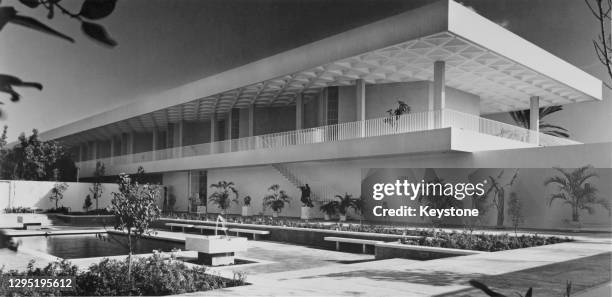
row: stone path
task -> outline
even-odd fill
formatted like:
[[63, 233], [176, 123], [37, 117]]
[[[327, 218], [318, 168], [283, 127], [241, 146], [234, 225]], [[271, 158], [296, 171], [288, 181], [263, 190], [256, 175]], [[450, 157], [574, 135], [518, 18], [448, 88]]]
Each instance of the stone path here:
[[[249, 241], [249, 250], [237, 254], [237, 258], [256, 262], [250, 264], [211, 268], [209, 270], [230, 278], [234, 271], [247, 272], [247, 280], [251, 285], [205, 292], [190, 293], [185, 296], [289, 296], [302, 296], [306, 295], [325, 296], [484, 296], [467, 285], [469, 279], [480, 279], [505, 292], [509, 290], [512, 294], [527, 285], [533, 285], [538, 292], [537, 296], [549, 296], [559, 291], [550, 292], [551, 288], [564, 289], [565, 279], [575, 279], [576, 296], [593, 297], [611, 288], [605, 284], [610, 282], [610, 267], [601, 263], [609, 264], [612, 241], [606, 237], [599, 235], [574, 237], [578, 241], [532, 248], [456, 257], [427, 261], [419, 261], [403, 259], [391, 259], [375, 261], [373, 255], [347, 253], [266, 241]], [[22, 249], [16, 254], [0, 253], [0, 258], [16, 265], [27, 265], [28, 258], [36, 258], [41, 264], [52, 259], [42, 254]], [[170, 240], [181, 241], [186, 237], [200, 235], [177, 232], [159, 231], [156, 236]], [[74, 264], [84, 267], [99, 260], [98, 258], [72, 260]], [[180, 256], [195, 257], [195, 252], [185, 251]]]

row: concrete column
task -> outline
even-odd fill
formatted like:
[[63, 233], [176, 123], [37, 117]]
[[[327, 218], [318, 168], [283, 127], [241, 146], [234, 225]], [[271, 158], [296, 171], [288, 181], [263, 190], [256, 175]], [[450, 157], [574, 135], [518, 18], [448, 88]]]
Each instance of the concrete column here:
[[231, 108], [227, 116], [226, 125], [226, 140], [231, 140], [232, 138], [232, 130], [233, 114], [232, 109]]
[[94, 140], [91, 144], [91, 152], [92, 158], [93, 160], [97, 160], [98, 156], [97, 147], [97, 141]]
[[116, 139], [113, 135], [110, 140], [110, 164], [112, 165], [114, 160], [115, 152], [115, 145]]
[[325, 89], [320, 93], [319, 97], [318, 108], [318, 116], [319, 126], [323, 126], [327, 125], [327, 88], [323, 88]]
[[210, 129], [211, 127], [210, 136], [210, 154], [215, 153], [214, 147], [214, 143], [217, 139], [217, 121], [216, 114], [213, 113], [210, 120]]
[[444, 127], [444, 121], [443, 110], [445, 107], [445, 61], [434, 61], [434, 70], [433, 93], [433, 106], [436, 113], [436, 127]]
[[296, 130], [304, 129], [303, 128], [304, 119], [303, 100], [303, 95], [304, 94], [300, 93], [296, 96], [295, 102], [296, 106]]
[[365, 92], [366, 94], [366, 87], [364, 79], [359, 79], [355, 81], [356, 97], [356, 121], [361, 121], [360, 128], [361, 137], [365, 137], [365, 129], [366, 111], [365, 102], [366, 98]]
[[128, 132], [127, 143], [127, 154], [133, 154], [134, 152], [134, 141], [135, 137], [134, 136], [134, 132], [130, 132], [129, 134]]
[[159, 141], [158, 137], [158, 133], [157, 129], [153, 129], [152, 134], [152, 160], [156, 160], [157, 155], [156, 152], [158, 145], [158, 141]]
[[184, 122], [181, 120], [173, 125], [173, 137], [172, 141], [173, 145], [173, 156], [176, 158], [180, 158], [182, 157], [183, 135], [184, 126]]
[[254, 128], [255, 120], [255, 106], [254, 104], [250, 104], [248, 110], [248, 136], [250, 137], [254, 136], [255, 132], [255, 126]]
[[539, 145], [539, 97], [537, 96], [534, 96], [530, 97], [530, 123], [529, 128], [530, 130], [536, 132], [534, 133], [530, 133], [532, 134], [534, 139], [531, 140], [531, 142], [536, 144]]
[[81, 143], [79, 146], [79, 162], [83, 162], [85, 159], [83, 146]]

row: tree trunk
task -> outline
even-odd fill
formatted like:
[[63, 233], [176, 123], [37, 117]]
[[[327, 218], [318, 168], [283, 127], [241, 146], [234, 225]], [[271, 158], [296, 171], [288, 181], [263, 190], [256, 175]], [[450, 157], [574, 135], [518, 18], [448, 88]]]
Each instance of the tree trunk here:
[[505, 198], [505, 194], [503, 190], [501, 190], [498, 194], [497, 201], [498, 199], [498, 203], [497, 208], [498, 208], [497, 221], [497, 226], [499, 227], [503, 227], [504, 223], [504, 218]]
[[132, 272], [131, 274], [132, 266], [132, 248], [131, 233], [131, 229], [132, 228], [128, 227], [128, 246], [129, 250], [128, 259], [128, 280], [131, 288], [133, 288], [132, 277]]
[[572, 221], [574, 222], [578, 222], [580, 220], [579, 216], [579, 212], [578, 207], [574, 206], [572, 209]]

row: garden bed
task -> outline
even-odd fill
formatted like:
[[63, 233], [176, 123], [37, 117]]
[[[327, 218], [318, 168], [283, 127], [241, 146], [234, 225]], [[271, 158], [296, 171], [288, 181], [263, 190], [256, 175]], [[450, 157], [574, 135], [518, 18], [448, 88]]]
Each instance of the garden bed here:
[[112, 226], [115, 222], [116, 219], [114, 215], [92, 215], [80, 214], [76, 215], [70, 214], [49, 214], [49, 216], [52, 216], [60, 220], [65, 223], [72, 225], [81, 226]]
[[[413, 229], [371, 225], [309, 223], [305, 222], [297, 223], [281, 219], [277, 220], [273, 223], [278, 225], [266, 225], [262, 223], [270, 220], [266, 218], [261, 220], [251, 220], [259, 223], [225, 223], [229, 227], [238, 227], [257, 230], [270, 231], [269, 240], [331, 249], [335, 248], [335, 243], [324, 240], [324, 237], [331, 236], [384, 241], [410, 245], [452, 249], [490, 252], [530, 247], [572, 241], [569, 237], [530, 235], [491, 234], [467, 232], [448, 232], [437, 229]], [[176, 219], [165, 218], [156, 222], [156, 228], [168, 228], [164, 225], [169, 222], [208, 225], [215, 225], [215, 221]], [[280, 224], [282, 223], [289, 223], [289, 226]]]

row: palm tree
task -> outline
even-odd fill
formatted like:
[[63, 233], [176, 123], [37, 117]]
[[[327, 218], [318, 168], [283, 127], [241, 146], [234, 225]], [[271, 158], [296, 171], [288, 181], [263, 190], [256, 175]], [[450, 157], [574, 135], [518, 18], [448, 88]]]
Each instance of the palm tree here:
[[339, 213], [341, 217], [340, 221], [345, 221], [346, 219], [346, 215], [348, 211], [349, 208], [353, 208], [356, 212], [361, 210], [361, 199], [357, 199], [352, 197], [353, 196], [347, 193], [346, 193], [343, 195], [337, 195], [334, 197], [338, 199], [336, 206], [337, 206], [338, 213]]
[[580, 219], [580, 210], [586, 210], [590, 215], [595, 212], [594, 205], [601, 205], [610, 212], [610, 205], [608, 200], [597, 197], [597, 188], [587, 181], [598, 176], [594, 171], [592, 166], [588, 165], [576, 169], [572, 171], [568, 171], [561, 168], [554, 167], [561, 175], [548, 178], [544, 183], [545, 187], [551, 184], [557, 185], [559, 192], [549, 197], [549, 207], [557, 199], [561, 200], [566, 204], [570, 205], [572, 209], [572, 221], [577, 223]]
[[281, 212], [285, 205], [289, 203], [291, 199], [285, 191], [280, 189], [280, 187], [277, 183], [267, 188], [270, 193], [263, 198], [263, 209], [270, 207], [273, 211], [273, 216], [277, 216]]
[[[568, 130], [560, 126], [550, 124], [543, 121], [545, 117], [553, 113], [563, 110], [563, 106], [550, 106], [548, 107], [543, 107], [539, 108], [539, 129], [542, 133], [553, 136], [560, 137], [569, 138], [569, 134]], [[524, 128], [529, 129], [530, 125], [530, 110], [523, 110], [517, 111], [508, 112], [516, 124]]]
[[394, 109], [390, 109], [386, 111], [388, 115], [388, 117], [382, 121], [392, 126], [397, 128], [396, 125], [398, 120], [399, 120], [402, 115], [410, 113], [411, 109], [409, 105], [404, 102], [405, 101], [398, 100], [398, 107]]
[[230, 207], [232, 199], [230, 199], [230, 195], [233, 194], [235, 200], [238, 196], [238, 192], [233, 182], [221, 181], [215, 184], [211, 184], [210, 188], [215, 188], [215, 192], [208, 199], [215, 204], [224, 212]]

